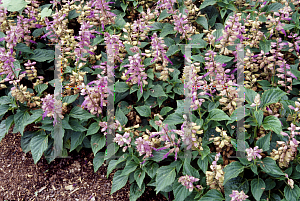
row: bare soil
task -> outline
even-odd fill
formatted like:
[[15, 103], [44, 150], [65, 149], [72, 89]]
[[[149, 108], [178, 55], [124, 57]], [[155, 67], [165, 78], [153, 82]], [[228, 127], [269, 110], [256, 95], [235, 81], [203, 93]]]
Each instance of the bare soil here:
[[[112, 200], [129, 201], [130, 186], [129, 181], [123, 188], [111, 195], [110, 194], [113, 176], [116, 171], [115, 169], [106, 180], [106, 170], [107, 166], [102, 165], [96, 173], [94, 173], [93, 166], [93, 154], [91, 150], [83, 149], [78, 153], [75, 151], [70, 154], [71, 158], [58, 158], [49, 164], [43, 155], [41, 160], [35, 165], [30, 152], [25, 154], [22, 150], [20, 144], [21, 134], [16, 134], [8, 133], [0, 143], [0, 200], [58, 200], [89, 200], [93, 201], [98, 200], [105, 201]], [[144, 194], [137, 200], [142, 201], [163, 201], [168, 200], [161, 194], [156, 195], [153, 187], [146, 187]]]

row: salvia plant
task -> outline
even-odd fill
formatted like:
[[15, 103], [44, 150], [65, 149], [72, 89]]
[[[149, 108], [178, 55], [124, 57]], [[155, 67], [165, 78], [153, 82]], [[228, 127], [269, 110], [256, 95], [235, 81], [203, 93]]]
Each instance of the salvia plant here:
[[[55, 0], [42, 2], [33, 0], [2, 0], [0, 6], [0, 141], [8, 132], [21, 133], [21, 147], [25, 153], [30, 151], [36, 164], [44, 154], [49, 163], [54, 160], [53, 153], [55, 144], [62, 140], [62, 157], [75, 150], [79, 152], [83, 148], [92, 149], [94, 156], [93, 164], [95, 173], [104, 163], [108, 163], [107, 176], [115, 169], [111, 193], [118, 191], [130, 181], [130, 201], [136, 200], [144, 193], [146, 185], [155, 187], [155, 192], [178, 201], [191, 200], [209, 201], [276, 200], [296, 201], [300, 199], [300, 165], [299, 144], [300, 140], [299, 55], [300, 38], [299, 9], [300, 0], [145, 0], [141, 1], [133, 0], [124, 1], [116, 0]], [[61, 44], [62, 101], [58, 101], [55, 89], [55, 44]], [[241, 44], [243, 49], [244, 97], [238, 95], [237, 84], [239, 59], [238, 48]], [[109, 126], [107, 112], [109, 94], [114, 94], [115, 122]], [[238, 150], [238, 123], [240, 119], [244, 119], [244, 149]], [[113, 143], [116, 152], [107, 154], [108, 128], [114, 129]], [[61, 120], [63, 136], [57, 137], [55, 127]], [[114, 73], [114, 88], [108, 86], [110, 73]], [[190, 116], [186, 115], [186, 99], [190, 99]], [[191, 44], [191, 57], [187, 58], [186, 47]], [[191, 83], [190, 94], [186, 94], [186, 81]], [[113, 57], [113, 72], [107, 70]], [[27, 125], [34, 125], [34, 130], [26, 130]], [[237, 156], [238, 152], [245, 156]]]

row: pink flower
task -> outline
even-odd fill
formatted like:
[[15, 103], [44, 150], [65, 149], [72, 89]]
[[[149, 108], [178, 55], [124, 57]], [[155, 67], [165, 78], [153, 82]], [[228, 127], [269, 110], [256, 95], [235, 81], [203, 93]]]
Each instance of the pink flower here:
[[[185, 176], [181, 176], [178, 181], [179, 182], [184, 186], [186, 186], [187, 190], [188, 188], [190, 192], [192, 192], [194, 187], [192, 183], [195, 182], [199, 181], [199, 179], [192, 176], [186, 175]], [[201, 186], [197, 185], [199, 189], [199, 187]]]
[[65, 117], [62, 114], [62, 107], [60, 103], [59, 105], [59, 101], [57, 101], [54, 97], [53, 99], [53, 95], [48, 94], [46, 97], [41, 99], [43, 103], [42, 104], [42, 108], [44, 112], [43, 116], [43, 120], [46, 116], [53, 118], [51, 117], [54, 117], [53, 126], [58, 122], [57, 119], [57, 117], [60, 117], [62, 119]]
[[149, 141], [147, 141], [141, 137], [139, 137], [135, 142], [135, 144], [137, 144], [136, 148], [139, 153], [140, 157], [141, 156], [144, 154], [147, 154], [144, 157], [144, 159], [150, 157], [152, 154], [152, 149], [151, 142]]
[[247, 158], [249, 162], [250, 161], [257, 158], [256, 157], [260, 158], [259, 159], [263, 157], [258, 153], [260, 153], [264, 150], [260, 149], [258, 149], [258, 146], [257, 146], [255, 147], [253, 148], [255, 149], [249, 148], [246, 149], [247, 154]]
[[130, 147], [131, 140], [130, 133], [126, 132], [125, 132], [123, 136], [119, 134], [116, 134], [116, 136], [113, 141], [119, 143], [117, 144], [121, 147], [124, 146], [124, 142], [125, 143], [128, 145], [123, 148], [123, 152], [125, 152], [128, 146]]
[[232, 194], [228, 195], [232, 198], [231, 201], [241, 201], [246, 200], [249, 196], [246, 195], [243, 191], [243, 190], [240, 192], [236, 191], [238, 190], [234, 190], [233, 189]]

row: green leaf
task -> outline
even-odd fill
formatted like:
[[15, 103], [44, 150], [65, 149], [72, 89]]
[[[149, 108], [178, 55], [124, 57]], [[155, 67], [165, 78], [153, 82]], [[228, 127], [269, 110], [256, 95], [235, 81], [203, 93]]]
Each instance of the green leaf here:
[[8, 104], [12, 103], [12, 100], [7, 96], [3, 96], [1, 97], [0, 98], [0, 105]]
[[260, 200], [264, 190], [266, 186], [264, 181], [260, 178], [259, 179], [255, 178], [251, 181], [251, 191], [254, 198], [259, 201]]
[[26, 127], [26, 123], [30, 117], [29, 113], [26, 111], [27, 112], [22, 111], [18, 111], [14, 116], [15, 127], [13, 132], [15, 132], [13, 133], [20, 132], [22, 136], [23, 134], [24, 128]]
[[116, 92], [120, 93], [125, 92], [131, 88], [124, 82], [117, 82], [115, 85], [115, 92]]
[[[146, 58], [144, 61], [144, 63], [145, 67], [146, 67], [155, 63], [155, 61], [152, 62], [153, 58]], [[153, 71], [152, 74], [153, 76]], [[150, 70], [149, 68], [148, 70]], [[148, 75], [148, 77], [149, 77], [149, 76]]]
[[271, 132], [268, 133], [268, 134], [258, 140], [256, 144], [260, 149], [263, 149], [263, 151], [268, 151], [270, 148], [270, 140]]
[[126, 7], [127, 9], [128, 4], [121, 3], [121, 5], [120, 5], [123, 11], [126, 12]]
[[164, 91], [161, 85], [152, 85], [151, 88], [152, 89], [150, 93], [151, 96], [154, 97], [167, 96]]
[[[36, 133], [37, 133], [39, 132], [27, 131], [25, 132], [24, 133], [22, 137], [21, 135], [21, 147], [24, 152], [25, 153], [29, 152], [31, 150], [30, 146], [30, 142], [35, 135], [36, 137]], [[44, 133], [44, 131], [40, 131], [39, 133]]]
[[29, 3], [23, 0], [13, 0], [15, 1], [7, 0], [2, 0], [1, 8], [2, 7], [7, 8], [7, 11], [13, 12], [15, 11], [19, 11], [23, 9], [23, 7], [24, 9], [26, 5], [29, 4]]
[[36, 110], [31, 111], [32, 113], [32, 115], [30, 116], [25, 124], [27, 125], [37, 121], [38, 119], [42, 119], [43, 110], [41, 109]]
[[262, 125], [265, 130], [271, 130], [278, 134], [280, 134], [282, 130], [282, 126], [280, 121], [277, 117], [273, 116], [269, 116], [265, 117], [265, 118], [262, 124]]
[[78, 98], [79, 94], [75, 94], [75, 95], [66, 96], [62, 98], [62, 102], [64, 103], [71, 104], [72, 103]]
[[161, 12], [157, 21], [160, 21], [170, 16], [171, 15], [173, 15], [168, 13], [167, 14], [167, 9], [166, 9]]
[[217, 1], [215, 0], [205, 0], [200, 6], [199, 10], [200, 8], [200, 10], [203, 9], [208, 6], [214, 5]]
[[41, 134], [40, 134], [32, 138], [30, 142], [30, 147], [33, 159], [35, 164], [39, 161], [44, 152], [47, 149], [48, 145], [48, 135], [45, 135], [45, 133]]
[[95, 157], [96, 153], [104, 147], [106, 143], [106, 137], [104, 135], [100, 134], [95, 134], [91, 136], [91, 147]]
[[6, 111], [7, 113], [9, 109], [9, 105], [0, 105], [0, 115], [2, 115], [6, 114]]
[[89, 112], [81, 108], [82, 107], [74, 106], [76, 107], [72, 108], [72, 110], [71, 110], [69, 115], [74, 118], [76, 118], [82, 120], [87, 120], [96, 116], [93, 115]]
[[7, 134], [9, 130], [12, 125], [12, 124], [14, 120], [14, 116], [9, 116], [6, 120], [6, 132]]
[[281, 175], [279, 176], [283, 175], [283, 176], [285, 175], [277, 165], [275, 161], [272, 158], [268, 157], [267, 157], [262, 160], [263, 164], [260, 164], [261, 169], [265, 172], [269, 174], [270, 172], [270, 174]]
[[208, 22], [205, 16], [201, 16], [197, 18], [196, 21], [196, 22], [204, 27], [204, 29], [208, 30]]
[[6, 134], [6, 120], [2, 120], [4, 121], [1, 121], [0, 128], [0, 143], [5, 136]]
[[219, 109], [213, 109], [213, 111], [212, 109], [210, 113], [209, 111], [208, 119], [211, 120], [218, 121], [227, 120], [231, 120], [231, 118], [223, 111]]
[[172, 38], [166, 37], [163, 38], [165, 45], [166, 43], [167, 47], [172, 47], [170, 46], [175, 45], [175, 42]]
[[104, 162], [104, 154], [106, 153], [102, 152], [98, 152], [94, 157], [93, 162], [94, 172], [95, 172], [101, 167]]
[[171, 114], [168, 116], [167, 117], [163, 122], [164, 124], [173, 125], [181, 124], [185, 121], [182, 115], [177, 113], [172, 113], [174, 114]]
[[145, 189], [145, 184], [143, 183], [140, 189], [139, 186], [135, 183], [134, 183], [130, 185], [130, 201], [135, 201], [144, 193]]
[[83, 132], [87, 130], [87, 128], [83, 127], [79, 121], [77, 120], [79, 119], [70, 119], [69, 122], [70, 127], [71, 125], [72, 130], [80, 132]]
[[82, 132], [72, 132], [71, 139], [71, 145], [70, 152], [71, 152], [77, 148], [78, 146], [82, 144], [83, 140], [85, 137], [84, 133]]
[[121, 175], [125, 175], [129, 176], [130, 173], [134, 171], [135, 171], [138, 166], [138, 164], [134, 161], [130, 161], [132, 160], [128, 161], [127, 162], [125, 168], [123, 170]]
[[174, 109], [170, 107], [165, 107], [161, 109], [163, 110], [160, 111], [160, 115], [163, 116], [165, 115], [172, 110]]
[[224, 186], [225, 197], [225, 201], [231, 201], [231, 197], [228, 195], [232, 194], [232, 190], [236, 190], [240, 192], [240, 191], [244, 191], [245, 194], [247, 194], [249, 190], [249, 184], [248, 180], [239, 176], [234, 178], [233, 178], [228, 181]]
[[145, 177], [145, 171], [141, 169], [139, 169], [134, 172], [134, 177], [136, 181], [139, 188], [141, 188]]
[[254, 111], [254, 115], [256, 119], [258, 122], [258, 126], [261, 126], [263, 118], [263, 111], [261, 110], [257, 110], [259, 111]]
[[268, 12], [272, 12], [270, 11], [275, 12], [276, 12], [280, 9], [284, 7], [285, 6], [280, 3], [273, 3], [269, 5], [267, 11]]
[[52, 9], [46, 8], [44, 8], [41, 12], [41, 19], [43, 19], [45, 17], [51, 16], [52, 12]]
[[150, 31], [161, 31], [163, 29], [164, 23], [156, 22], [152, 24], [151, 25]]
[[126, 161], [129, 156], [127, 153], [122, 156], [124, 157], [120, 157], [118, 160], [112, 160], [110, 161], [108, 166], [107, 169], [107, 178], [108, 178], [110, 173], [116, 168], [116, 166], [124, 161]]
[[278, 101], [280, 100], [282, 96], [286, 95], [287, 93], [279, 89], [270, 89], [266, 91], [265, 90], [261, 97], [261, 105], [264, 107], [274, 103], [280, 102]]
[[177, 32], [174, 30], [174, 28], [175, 26], [168, 23], [166, 23], [163, 28], [159, 37], [164, 37], [170, 34], [173, 34]]
[[234, 58], [232, 57], [221, 55], [216, 55], [214, 58], [215, 62], [222, 63], [220, 64], [226, 63], [232, 60]]
[[[193, 44], [192, 47], [193, 48], [205, 48], [208, 43], [202, 39], [203, 35], [204, 34], [194, 34], [196, 35], [192, 35], [191, 38], [193, 40], [189, 40], [188, 44]], [[183, 45], [182, 48], [184, 47]]]
[[148, 175], [152, 178], [154, 178], [154, 177], [156, 174], [157, 170], [159, 167], [160, 166], [156, 163], [152, 163], [151, 165], [146, 166], [146, 171]]
[[223, 8], [220, 12], [222, 18], [223, 20], [225, 15], [227, 11], [227, 9], [225, 8]]
[[297, 201], [299, 199], [300, 195], [300, 188], [295, 184], [293, 189], [291, 189], [291, 187], [287, 185], [285, 186], [284, 191], [284, 195], [286, 199], [286, 200], [291, 201]]
[[98, 122], [95, 122], [90, 125], [88, 130], [86, 136], [95, 134], [96, 133], [99, 131], [100, 127]]
[[117, 191], [119, 190], [126, 185], [128, 179], [128, 175], [121, 175], [122, 171], [121, 170], [117, 170], [119, 171], [116, 171], [114, 175], [113, 180], [111, 191], [110, 195], [111, 194], [112, 194]]
[[33, 60], [34, 60], [38, 62], [42, 62], [50, 60], [54, 60], [55, 52], [52, 50], [40, 49], [36, 49], [34, 50], [33, 51], [33, 55], [28, 59]]
[[199, 179], [200, 177], [199, 172], [193, 167], [188, 163], [187, 158], [184, 163], [183, 170], [183, 174], [185, 175], [189, 175]]
[[203, 149], [204, 150], [200, 151], [201, 155], [201, 159], [204, 159], [209, 153], [210, 155], [210, 149], [207, 145], [203, 145], [202, 147]]
[[245, 98], [246, 100], [249, 104], [254, 103], [254, 99], [257, 94], [256, 92], [251, 89], [245, 88]]
[[259, 46], [260, 46], [260, 50], [263, 50], [265, 54], [268, 53], [271, 49], [271, 41], [263, 40], [264, 41], [260, 41]]
[[265, 191], [268, 191], [272, 189], [276, 186], [276, 184], [274, 180], [270, 178], [269, 178], [265, 180], [265, 186], [266, 184]]
[[289, 30], [294, 28], [296, 26], [293, 24], [285, 24], [284, 28], [283, 26], [284, 30]]
[[77, 9], [72, 9], [74, 10], [69, 11], [68, 15], [68, 19], [70, 20], [75, 18], [81, 15], [79, 14], [81, 13], [77, 13], [76, 10]]
[[175, 200], [173, 201], [181, 201], [186, 199], [186, 197], [187, 197], [193, 192], [191, 192], [177, 180], [177, 182], [176, 180], [173, 185], [173, 189]]
[[237, 177], [239, 174], [239, 173], [243, 172], [244, 168], [244, 167], [240, 162], [234, 161], [236, 162], [233, 162], [227, 165], [223, 170], [225, 172], [224, 176], [224, 180], [223, 184], [224, 186], [229, 179]]
[[[36, 29], [32, 32], [32, 36], [35, 37], [35, 38], [40, 36], [41, 34], [42, 36], [43, 30], [44, 29]], [[33, 54], [33, 51], [32, 52]]]
[[215, 189], [211, 189], [213, 190], [209, 190], [199, 201], [220, 201], [224, 200], [224, 198], [221, 192]]
[[206, 173], [208, 166], [208, 159], [206, 156], [204, 159], [200, 158], [198, 159], [197, 163], [199, 167], [203, 172], [204, 173]]
[[136, 110], [139, 114], [140, 115], [144, 117], [150, 117], [151, 115], [151, 109], [147, 106], [144, 105], [144, 106], [135, 107]]
[[115, 24], [119, 29], [125, 28], [124, 27], [126, 23], [126, 22], [121, 15], [119, 15], [116, 17]]
[[37, 85], [33, 88], [37, 91], [35, 92], [38, 92], [38, 96], [40, 96], [43, 92], [44, 91], [48, 88], [48, 85], [46, 84], [40, 84], [38, 85]]
[[171, 45], [166, 53], [167, 58], [168, 57], [173, 55], [180, 51], [180, 50], [178, 45], [172, 45], [172, 47]]
[[125, 115], [122, 110], [118, 109], [116, 112], [115, 116], [116, 120], [118, 120], [119, 121], [121, 125], [126, 125], [128, 121], [127, 117]]
[[22, 52], [33, 53], [34, 53], [34, 51], [30, 49], [31, 48], [26, 45], [27, 44], [22, 43], [18, 43], [15, 48], [17, 50]]
[[158, 169], [156, 179], [156, 189], [155, 187], [156, 194], [160, 191], [161, 191], [166, 187], [170, 185], [174, 182], [176, 175], [175, 167], [163, 166]]

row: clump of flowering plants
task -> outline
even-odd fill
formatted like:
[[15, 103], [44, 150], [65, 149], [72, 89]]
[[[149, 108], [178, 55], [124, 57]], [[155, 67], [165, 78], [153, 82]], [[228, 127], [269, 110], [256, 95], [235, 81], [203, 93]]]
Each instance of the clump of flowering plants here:
[[[67, 156], [69, 151], [91, 148], [94, 155], [94, 171], [98, 169], [105, 161], [109, 163], [107, 171], [107, 176], [116, 168], [121, 168], [114, 176], [111, 193], [118, 191], [130, 180], [130, 200], [136, 200], [144, 193], [146, 185], [155, 187], [155, 191], [175, 200], [288, 200], [298, 200], [300, 196], [299, 178], [300, 168], [299, 146], [300, 138], [299, 60], [300, 28], [299, 0], [237, 0], [205, 0], [137, 1], [73, 0], [51, 1], [52, 5], [33, 0], [18, 0], [17, 5], [6, 1], [0, 1], [0, 119], [0, 141], [13, 126], [13, 133], [22, 133], [21, 145], [24, 152], [31, 151], [35, 164], [44, 155], [49, 163], [54, 160], [52, 156], [54, 145], [62, 142], [62, 156]], [[54, 44], [61, 44], [62, 76], [62, 101], [57, 100], [54, 91]], [[239, 96], [236, 88], [238, 72], [238, 57], [237, 44], [242, 44], [244, 52], [244, 98]], [[238, 120], [244, 118], [245, 147], [242, 151], [246, 157], [236, 157], [238, 140]], [[107, 108], [112, 104], [108, 101], [110, 94], [114, 94], [115, 121], [112, 125], [108, 124]], [[190, 117], [186, 116], [185, 91], [185, 82], [192, 82], [190, 98]], [[108, 128], [115, 130], [112, 142], [116, 148], [114, 153], [107, 155]], [[187, 59], [185, 45], [193, 45], [191, 49], [192, 57]], [[25, 130], [28, 124], [35, 124], [36, 130], [32, 131]], [[61, 136], [56, 135], [57, 126], [61, 120]], [[109, 84], [112, 75], [115, 79], [114, 89]], [[239, 107], [242, 98], [245, 105]], [[185, 59], [190, 61], [190, 65], [184, 63]], [[112, 155], [119, 157], [113, 160]]]

